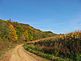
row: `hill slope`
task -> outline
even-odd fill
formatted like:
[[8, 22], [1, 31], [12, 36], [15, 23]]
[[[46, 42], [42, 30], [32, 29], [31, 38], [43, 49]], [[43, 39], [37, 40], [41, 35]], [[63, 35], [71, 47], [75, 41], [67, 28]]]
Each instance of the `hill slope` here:
[[19, 43], [21, 43], [34, 40], [47, 37], [54, 36], [55, 34], [51, 32], [45, 32], [38, 29], [36, 29], [31, 26], [27, 24], [17, 23], [19, 22], [13, 22], [10, 20], [4, 20], [0, 19], [0, 56], [3, 52], [3, 49], [5, 52], [5, 50], [10, 48], [16, 44]]
[[69, 34], [63, 34], [57, 35], [53, 37], [41, 39], [37, 41], [31, 42], [28, 43], [24, 45], [24, 48], [28, 51], [32, 52], [36, 54], [44, 57], [51, 60], [56, 61], [81, 61], [81, 31], [76, 31], [78, 32], [67, 33]]

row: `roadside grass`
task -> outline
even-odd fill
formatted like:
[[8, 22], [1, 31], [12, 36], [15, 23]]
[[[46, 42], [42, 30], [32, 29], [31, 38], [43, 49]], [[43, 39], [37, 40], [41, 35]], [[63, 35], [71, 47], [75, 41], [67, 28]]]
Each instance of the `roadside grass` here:
[[5, 53], [19, 44], [21, 43], [17, 42], [14, 42], [4, 41], [0, 41], [0, 60], [4, 58]]
[[17, 45], [10, 43], [12, 42], [8, 43], [10, 42], [5, 42], [7, 43], [2, 43], [4, 44], [0, 45], [1, 46], [0, 51], [0, 59], [2, 59], [3, 58], [5, 53], [16, 46]]
[[73, 61], [71, 59], [67, 58], [63, 58], [57, 57], [52, 54], [44, 53], [42, 49], [37, 46], [25, 44], [23, 46], [25, 49], [26, 50], [37, 55], [50, 60], [51, 61]]

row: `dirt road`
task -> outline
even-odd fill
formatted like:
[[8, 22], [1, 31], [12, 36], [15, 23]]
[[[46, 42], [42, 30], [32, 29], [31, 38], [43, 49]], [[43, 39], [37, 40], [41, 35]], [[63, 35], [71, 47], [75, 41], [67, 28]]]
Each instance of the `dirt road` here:
[[[36, 55], [24, 50], [25, 49], [21, 46], [23, 45], [19, 45], [17, 46], [13, 49], [12, 50], [10, 54], [10, 56], [9, 56], [7, 61], [9, 60], [10, 61], [50, 61], [48, 60], [47, 60], [38, 56], [36, 56]], [[5, 61], [6, 61], [6, 60], [5, 59]]]

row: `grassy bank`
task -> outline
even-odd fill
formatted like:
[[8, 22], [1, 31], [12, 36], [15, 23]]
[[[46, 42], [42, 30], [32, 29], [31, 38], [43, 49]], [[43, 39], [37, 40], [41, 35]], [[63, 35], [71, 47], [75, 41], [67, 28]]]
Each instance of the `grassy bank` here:
[[22, 44], [19, 42], [14, 42], [4, 41], [0, 41], [0, 60], [4, 57], [5, 53], [9, 51], [9, 50], [13, 48], [19, 44]]
[[46, 58], [55, 61], [53, 60], [60, 61], [81, 61], [81, 33], [79, 30], [78, 32], [74, 32], [66, 34], [62, 34], [54, 36], [53, 38], [41, 40], [37, 42], [32, 43], [32, 41], [30, 44], [26, 44], [25, 47], [26, 50], [30, 50], [29, 51], [41, 56], [45, 57]]
[[57, 57], [52, 54], [44, 53], [42, 49], [38, 47], [39, 46], [25, 44], [24, 47], [26, 50], [37, 55], [50, 60], [53, 61], [73, 61], [67, 58], [63, 58]]

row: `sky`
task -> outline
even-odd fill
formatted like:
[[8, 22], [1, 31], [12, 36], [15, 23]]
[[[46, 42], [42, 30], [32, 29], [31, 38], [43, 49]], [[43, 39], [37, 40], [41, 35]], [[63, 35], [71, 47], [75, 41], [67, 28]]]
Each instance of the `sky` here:
[[22, 23], [29, 24], [35, 28], [40, 29], [44, 31], [51, 31], [55, 33], [67, 33], [72, 32], [77, 30], [81, 30], [81, 0], [0, 0], [0, 19], [6, 19], [4, 20], [11, 19], [14, 21], [16, 21]]

